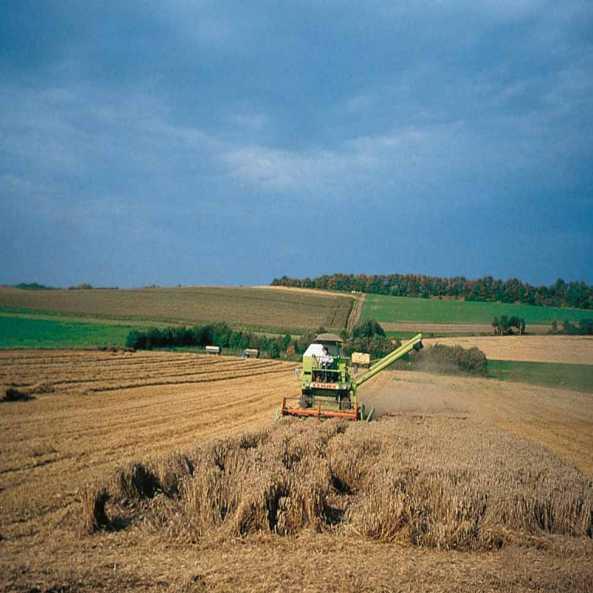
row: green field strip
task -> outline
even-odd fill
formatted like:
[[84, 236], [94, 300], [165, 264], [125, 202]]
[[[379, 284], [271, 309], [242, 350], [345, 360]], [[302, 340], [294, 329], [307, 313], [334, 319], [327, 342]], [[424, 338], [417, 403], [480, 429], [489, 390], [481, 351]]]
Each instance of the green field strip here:
[[76, 348], [106, 346], [124, 346], [128, 333], [135, 328], [131, 326], [102, 324], [96, 324], [83, 322], [0, 316], [0, 349], [27, 348]]
[[184, 325], [177, 323], [146, 319], [122, 318], [113, 318], [79, 314], [75, 315], [49, 311], [43, 311], [21, 308], [0, 307], [0, 318], [18, 318], [36, 320], [43, 320], [78, 323], [87, 323], [103, 325], [123, 325], [127, 327], [165, 327], [169, 325]]
[[[0, 318], [18, 318], [36, 320], [43, 320], [78, 323], [86, 323], [102, 325], [114, 325], [125, 326], [131, 329], [142, 327], [142, 328], [155, 327], [162, 328], [171, 326], [188, 327], [216, 323], [212, 320], [192, 321], [170, 320], [130, 317], [104, 317], [99, 315], [73, 314], [16, 307], [6, 307], [0, 306]], [[272, 336], [289, 334], [295, 336], [299, 336], [311, 330], [306, 328], [292, 327], [288, 328], [260, 325], [240, 325], [232, 324], [234, 329]]]
[[405, 322], [455, 324], [469, 323], [480, 324], [490, 324], [494, 318], [502, 315], [517, 316], [525, 319], [527, 324], [538, 324], [543, 325], [550, 324], [554, 321], [589, 319], [593, 318], [593, 310], [588, 310], [530, 305], [487, 302], [475, 302], [375, 295], [369, 294], [366, 298], [362, 315], [363, 320], [374, 319], [380, 322], [394, 323]]
[[497, 360], [488, 360], [488, 376], [499, 380], [526, 383], [593, 393], [593, 365], [515, 361]]

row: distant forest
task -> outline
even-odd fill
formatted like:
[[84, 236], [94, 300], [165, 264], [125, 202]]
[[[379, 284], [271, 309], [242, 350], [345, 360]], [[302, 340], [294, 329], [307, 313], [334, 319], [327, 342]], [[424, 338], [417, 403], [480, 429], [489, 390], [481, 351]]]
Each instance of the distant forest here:
[[593, 287], [583, 282], [566, 282], [560, 278], [551, 286], [533, 286], [514, 278], [503, 281], [489, 276], [473, 280], [462, 277], [448, 278], [409, 274], [367, 275], [362, 274], [334, 274], [310, 278], [297, 279], [284, 276], [273, 280], [271, 285], [346, 291], [357, 291], [367, 293], [397, 296], [430, 298], [435, 297], [444, 297], [474, 301], [487, 301], [593, 309]]

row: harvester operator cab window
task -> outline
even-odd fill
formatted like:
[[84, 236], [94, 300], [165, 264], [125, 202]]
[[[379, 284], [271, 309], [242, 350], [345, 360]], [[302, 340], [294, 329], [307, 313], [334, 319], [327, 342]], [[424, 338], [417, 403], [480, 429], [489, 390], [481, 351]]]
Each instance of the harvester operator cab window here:
[[334, 359], [331, 353], [326, 344], [312, 343], [307, 349], [304, 354], [305, 357], [310, 356], [314, 358], [323, 366], [327, 366], [332, 364]]
[[319, 361], [323, 367], [330, 367], [333, 362], [333, 356], [330, 354], [326, 345], [321, 345], [321, 353], [319, 359]]
[[324, 344], [324, 350], [325, 348], [327, 354], [331, 356], [339, 356], [339, 345], [335, 343], [330, 343], [332, 344]]

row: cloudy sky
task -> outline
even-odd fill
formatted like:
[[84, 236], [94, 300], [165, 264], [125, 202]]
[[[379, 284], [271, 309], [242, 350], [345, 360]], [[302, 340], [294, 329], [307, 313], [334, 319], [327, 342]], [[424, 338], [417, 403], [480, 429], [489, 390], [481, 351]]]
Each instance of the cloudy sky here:
[[337, 272], [411, 272], [440, 275], [518, 277], [534, 283], [549, 283], [556, 279], [593, 281], [593, 4], [588, 0], [433, 0], [298, 1], [150, 0], [136, 1], [0, 0], [0, 283], [35, 281], [59, 286], [87, 281], [97, 285], [264, 283], [281, 274], [300, 276]]

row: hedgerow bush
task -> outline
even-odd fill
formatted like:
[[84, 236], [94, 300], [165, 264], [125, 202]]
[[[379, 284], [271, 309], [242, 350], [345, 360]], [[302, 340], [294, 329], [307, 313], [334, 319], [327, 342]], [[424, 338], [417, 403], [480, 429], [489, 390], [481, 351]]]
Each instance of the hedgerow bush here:
[[[310, 331], [295, 339], [288, 335], [276, 337], [265, 336], [239, 330], [234, 330], [225, 323], [218, 323], [185, 327], [150, 328], [146, 330], [134, 330], [129, 333], [126, 340], [126, 347], [140, 350], [145, 349], [177, 347], [203, 347], [211, 344], [236, 351], [248, 348], [257, 348], [264, 354], [272, 358], [278, 358], [294, 354], [301, 355], [320, 333], [325, 333], [326, 329], [321, 327], [314, 331]], [[352, 333], [342, 332], [344, 354], [348, 356], [354, 351], [369, 352], [372, 358], [381, 358], [400, 345], [399, 340], [388, 338], [379, 323], [373, 320], [368, 320], [355, 327]]]
[[287, 335], [279, 337], [273, 337], [258, 335], [248, 332], [234, 330], [225, 323], [217, 323], [191, 327], [150, 328], [146, 330], [134, 330], [129, 333], [125, 343], [127, 347], [137, 349], [144, 349], [191, 346], [198, 347], [203, 347], [207, 345], [214, 345], [235, 350], [241, 350], [247, 348], [256, 348], [265, 353], [272, 358], [277, 358], [286, 352], [291, 342], [291, 336]]
[[459, 345], [453, 346], [449, 346], [441, 344], [436, 344], [428, 348], [422, 350], [414, 355], [407, 364], [420, 370], [426, 370], [447, 373], [462, 373], [481, 376], [487, 375], [487, 359], [485, 354], [481, 350], [476, 347], [465, 349]]

